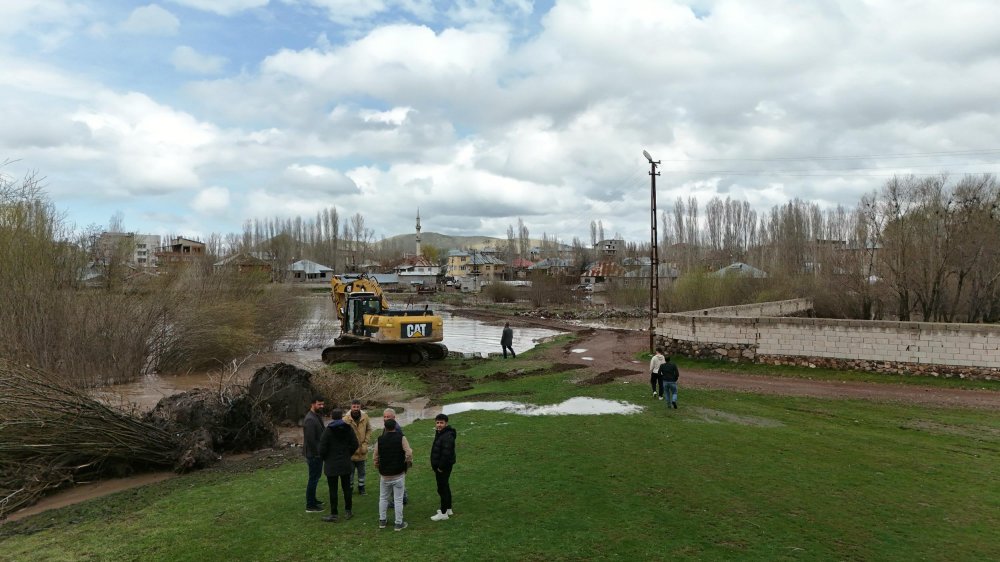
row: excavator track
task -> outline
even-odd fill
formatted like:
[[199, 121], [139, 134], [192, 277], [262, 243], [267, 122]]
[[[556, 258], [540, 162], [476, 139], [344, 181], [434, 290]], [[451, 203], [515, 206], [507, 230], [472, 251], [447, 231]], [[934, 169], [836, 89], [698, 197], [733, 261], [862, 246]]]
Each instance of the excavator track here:
[[328, 364], [347, 362], [374, 364], [407, 365], [419, 365], [431, 360], [439, 360], [448, 357], [448, 348], [442, 344], [433, 343], [429, 344], [378, 344], [363, 342], [346, 343], [346, 341], [324, 349], [322, 353], [322, 360]]

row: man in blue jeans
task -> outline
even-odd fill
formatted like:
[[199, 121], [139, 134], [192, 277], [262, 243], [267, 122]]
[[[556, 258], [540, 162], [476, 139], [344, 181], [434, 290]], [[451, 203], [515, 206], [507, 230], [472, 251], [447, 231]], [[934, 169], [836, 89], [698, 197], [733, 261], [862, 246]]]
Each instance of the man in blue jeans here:
[[670, 357], [664, 357], [664, 363], [660, 365], [659, 370], [660, 379], [663, 386], [667, 407], [678, 408], [677, 402], [678, 396], [677, 381], [679, 377], [679, 372], [677, 366], [670, 361]]
[[322, 503], [318, 500], [316, 491], [320, 479], [323, 473], [323, 460], [320, 454], [320, 442], [325, 428], [322, 413], [325, 403], [323, 397], [315, 396], [312, 401], [303, 421], [303, 455], [306, 459], [308, 470], [308, 478], [306, 490], [306, 513], [320, 513], [324, 511]]

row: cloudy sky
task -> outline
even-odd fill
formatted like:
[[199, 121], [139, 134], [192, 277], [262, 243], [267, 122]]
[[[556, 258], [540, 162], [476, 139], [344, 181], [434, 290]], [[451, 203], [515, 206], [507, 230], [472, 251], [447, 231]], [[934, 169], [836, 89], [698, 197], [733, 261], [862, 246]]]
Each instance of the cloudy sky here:
[[1, 0], [0, 5], [0, 161], [11, 160], [0, 172], [16, 178], [37, 170], [57, 206], [77, 225], [104, 224], [120, 210], [127, 230], [197, 237], [235, 231], [250, 217], [311, 216], [332, 205], [344, 216], [360, 212], [378, 238], [411, 231], [418, 206], [425, 232], [500, 236], [521, 217], [533, 235], [590, 241], [590, 221], [602, 220], [606, 234], [648, 240], [649, 178], [643, 148], [663, 162], [657, 196], [662, 210], [680, 196], [744, 198], [761, 211], [796, 197], [831, 205], [852, 205], [894, 173], [997, 172], [1000, 145], [1000, 3], [993, 0], [854, 0], [811, 2], [796, 0], [572, 0], [165, 0], [149, 3], [114, 0]]

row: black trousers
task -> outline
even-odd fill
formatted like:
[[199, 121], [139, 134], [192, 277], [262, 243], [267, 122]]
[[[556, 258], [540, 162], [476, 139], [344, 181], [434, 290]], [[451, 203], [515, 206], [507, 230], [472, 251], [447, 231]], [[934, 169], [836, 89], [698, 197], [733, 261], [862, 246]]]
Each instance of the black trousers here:
[[650, 381], [653, 393], [658, 393], [661, 398], [664, 394], [663, 382], [658, 373], [651, 373]]
[[505, 358], [507, 357], [507, 351], [509, 350], [511, 354], [512, 357], [516, 358], [516, 355], [514, 351], [511, 346], [506, 345], [502, 345], [504, 359]]
[[352, 492], [350, 480], [350, 474], [329, 476], [326, 476], [329, 490], [330, 506], [331, 514], [338, 515], [338, 501], [337, 482], [339, 478], [344, 497], [344, 506], [346, 511], [352, 511]]
[[437, 491], [440, 497], [440, 507], [442, 514], [452, 507], [452, 495], [450, 487], [449, 480], [452, 471], [452, 467], [436, 469], [434, 470], [437, 484]]

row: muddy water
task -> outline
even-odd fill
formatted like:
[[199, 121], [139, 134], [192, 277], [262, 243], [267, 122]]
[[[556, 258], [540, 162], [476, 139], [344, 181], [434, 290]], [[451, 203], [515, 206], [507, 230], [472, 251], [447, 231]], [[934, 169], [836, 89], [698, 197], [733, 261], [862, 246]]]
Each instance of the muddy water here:
[[[289, 363], [307, 370], [321, 369], [320, 350], [331, 344], [340, 331], [329, 297], [303, 297], [309, 299], [310, 313], [302, 326], [279, 341], [275, 350], [251, 356], [238, 365], [228, 365], [213, 372], [198, 372], [176, 375], [149, 374], [134, 382], [102, 389], [94, 394], [109, 403], [136, 404], [140, 410], [150, 410], [161, 398], [196, 388], [220, 388], [227, 383], [248, 383], [254, 372], [262, 366], [279, 362]], [[478, 320], [452, 315], [448, 307], [425, 303], [417, 303], [411, 307], [421, 309], [427, 304], [434, 313], [441, 316], [445, 325], [444, 344], [453, 352], [487, 356], [490, 352], [501, 352], [499, 341], [503, 324], [491, 324]], [[518, 353], [535, 347], [538, 341], [562, 333], [555, 330], [539, 328], [516, 328], [514, 332], [513, 349]]]
[[[443, 307], [439, 307], [433, 311], [442, 317], [445, 326], [444, 343], [451, 351], [486, 355], [493, 352], [500, 353], [501, 349], [499, 342], [503, 326], [500, 322], [491, 324], [475, 319], [452, 315], [448, 309]], [[531, 327], [531, 328], [513, 328], [513, 348], [516, 354], [531, 349], [541, 340], [555, 336], [563, 332], [550, 329]]]

